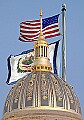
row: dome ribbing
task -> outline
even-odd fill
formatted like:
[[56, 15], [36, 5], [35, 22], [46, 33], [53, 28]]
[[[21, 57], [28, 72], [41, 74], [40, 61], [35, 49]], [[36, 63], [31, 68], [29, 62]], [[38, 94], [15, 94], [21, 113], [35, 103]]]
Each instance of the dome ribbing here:
[[7, 97], [4, 108], [4, 114], [15, 110], [33, 109], [31, 108], [38, 109], [36, 108], [41, 109], [43, 108], [48, 109], [59, 110], [60, 108], [60, 111], [63, 110], [77, 112], [75, 113], [81, 114], [81, 111], [80, 104], [76, 95], [74, 92], [72, 87], [68, 85], [68, 83], [64, 81], [64, 80], [60, 78], [56, 75], [50, 72], [33, 72], [27, 75], [15, 84], [10, 91]]

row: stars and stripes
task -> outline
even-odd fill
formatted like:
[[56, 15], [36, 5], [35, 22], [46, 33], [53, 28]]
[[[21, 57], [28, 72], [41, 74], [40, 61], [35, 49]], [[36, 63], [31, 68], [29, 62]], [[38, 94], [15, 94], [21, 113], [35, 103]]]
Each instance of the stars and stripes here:
[[[35, 41], [37, 40], [39, 33], [40, 35], [40, 31], [41, 25], [40, 20], [33, 20], [31, 21], [26, 21], [21, 23], [20, 26], [20, 35], [19, 40], [26, 42], [30, 42]], [[58, 22], [59, 14], [48, 18], [42, 19], [42, 31], [45, 38], [49, 38], [53, 37], [58, 36], [60, 35]]]
[[47, 38], [51, 38], [57, 36], [61, 35], [60, 34], [59, 29], [58, 20], [59, 14], [48, 18], [42, 19], [42, 27], [43, 31], [42, 29], [44, 37]]

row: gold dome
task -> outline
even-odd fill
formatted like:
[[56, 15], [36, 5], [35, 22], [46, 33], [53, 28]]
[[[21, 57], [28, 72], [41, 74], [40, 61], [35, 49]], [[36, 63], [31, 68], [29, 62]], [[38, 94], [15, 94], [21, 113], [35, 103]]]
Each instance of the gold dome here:
[[[15, 84], [10, 91], [7, 97], [4, 108], [3, 115], [3, 119], [1, 120], [6, 120], [6, 118], [12, 118], [12, 116], [15, 118], [19, 119], [21, 113], [21, 111], [23, 115], [22, 115], [24, 118], [25, 114], [25, 110], [26, 112], [29, 111], [34, 112], [35, 109], [35, 113], [40, 111], [41, 113], [41, 109], [43, 111], [51, 111], [57, 112], [57, 111], [63, 114], [64, 113], [69, 114], [73, 116], [75, 115], [76, 119], [77, 120], [82, 120], [81, 115], [81, 111], [80, 104], [76, 95], [71, 86], [69, 86], [67, 82], [66, 82], [62, 79], [56, 75], [50, 72], [33, 72], [27, 75]], [[28, 112], [27, 115], [29, 115]]]

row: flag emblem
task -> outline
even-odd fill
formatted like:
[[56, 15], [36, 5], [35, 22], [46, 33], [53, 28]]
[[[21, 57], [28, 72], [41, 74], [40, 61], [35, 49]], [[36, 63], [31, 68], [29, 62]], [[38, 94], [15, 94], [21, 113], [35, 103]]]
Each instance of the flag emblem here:
[[18, 62], [17, 67], [17, 71], [18, 73], [31, 72], [31, 66], [34, 60], [34, 51], [31, 52], [24, 56], [19, 59]]

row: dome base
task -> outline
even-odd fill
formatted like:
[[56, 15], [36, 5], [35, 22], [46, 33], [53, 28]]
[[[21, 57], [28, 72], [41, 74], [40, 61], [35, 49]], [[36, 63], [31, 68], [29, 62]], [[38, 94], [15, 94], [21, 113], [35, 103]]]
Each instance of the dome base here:
[[16, 110], [15, 112], [13, 111], [10, 113], [5, 114], [2, 119], [3, 120], [10, 120], [8, 119], [13, 120], [33, 120], [31, 119], [36, 120], [82, 120], [82, 119], [81, 115], [78, 114], [73, 112], [69, 112], [64, 110], [65, 111], [55, 110], [46, 110], [38, 109], [40, 110], [34, 109], [36, 110]]

